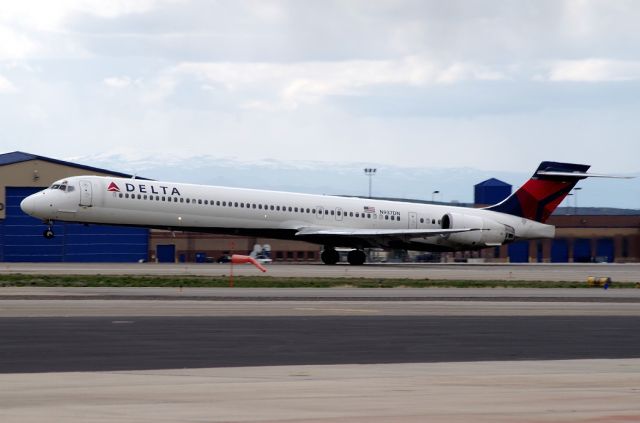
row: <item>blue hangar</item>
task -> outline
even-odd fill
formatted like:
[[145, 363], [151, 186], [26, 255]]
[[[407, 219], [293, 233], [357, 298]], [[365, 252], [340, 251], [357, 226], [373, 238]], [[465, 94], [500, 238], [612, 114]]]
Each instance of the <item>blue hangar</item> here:
[[45, 239], [42, 234], [45, 226], [42, 222], [23, 213], [19, 206], [21, 200], [27, 196], [51, 185], [53, 181], [76, 175], [98, 175], [124, 177], [132, 177], [130, 175], [17, 151], [0, 155], [0, 262], [135, 262], [148, 259], [149, 233], [148, 229], [107, 226], [98, 226], [56, 222], [54, 226], [56, 237], [52, 239]]

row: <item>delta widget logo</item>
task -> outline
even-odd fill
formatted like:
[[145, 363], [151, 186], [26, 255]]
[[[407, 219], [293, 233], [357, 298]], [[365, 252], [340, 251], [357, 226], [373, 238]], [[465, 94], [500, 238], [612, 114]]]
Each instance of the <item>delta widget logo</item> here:
[[120, 188], [113, 182], [111, 182], [108, 187], [107, 190], [107, 191], [112, 192], [120, 192]]

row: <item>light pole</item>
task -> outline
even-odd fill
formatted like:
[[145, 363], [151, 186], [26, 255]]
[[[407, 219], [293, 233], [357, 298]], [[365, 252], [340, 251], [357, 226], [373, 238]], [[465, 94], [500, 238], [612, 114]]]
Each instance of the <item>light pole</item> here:
[[440, 191], [438, 190], [436, 190], [432, 192], [432, 202], [435, 202], [435, 196], [436, 194], [440, 194]]
[[574, 202], [575, 206], [574, 210], [576, 211], [573, 213], [577, 215], [578, 211], [578, 191], [582, 189], [581, 187], [575, 187], [574, 190]]
[[377, 170], [376, 168], [366, 168], [364, 169], [365, 175], [367, 175], [369, 178], [369, 198], [371, 198], [372, 194], [372, 177], [376, 174]]

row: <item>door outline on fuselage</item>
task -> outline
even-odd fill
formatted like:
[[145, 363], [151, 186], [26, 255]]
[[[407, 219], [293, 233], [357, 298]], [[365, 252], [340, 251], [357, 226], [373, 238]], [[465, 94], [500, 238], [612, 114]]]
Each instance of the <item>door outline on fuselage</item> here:
[[411, 229], [417, 229], [417, 213], [415, 212], [409, 212], [408, 215], [409, 215], [408, 224], [409, 225], [408, 228]]
[[91, 181], [87, 180], [79, 180], [80, 190], [80, 199], [79, 206], [86, 207], [92, 207], [92, 188]]
[[338, 207], [335, 210], [335, 219], [338, 221], [342, 221], [343, 219], [343, 212], [342, 208]]

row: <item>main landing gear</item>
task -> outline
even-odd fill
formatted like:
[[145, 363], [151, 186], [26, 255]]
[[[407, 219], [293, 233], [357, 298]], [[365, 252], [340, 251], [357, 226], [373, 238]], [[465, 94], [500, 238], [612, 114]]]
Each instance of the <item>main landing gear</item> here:
[[[321, 259], [324, 264], [335, 265], [340, 260], [340, 256], [338, 252], [332, 247], [325, 247], [321, 254]], [[361, 265], [365, 263], [366, 259], [366, 254], [361, 250], [355, 249], [348, 252], [347, 261], [352, 265]]]
[[47, 239], [51, 239], [54, 238], [55, 235], [52, 228], [52, 222], [50, 221], [47, 222], [47, 230], [46, 228], [43, 232], [43, 236]]

